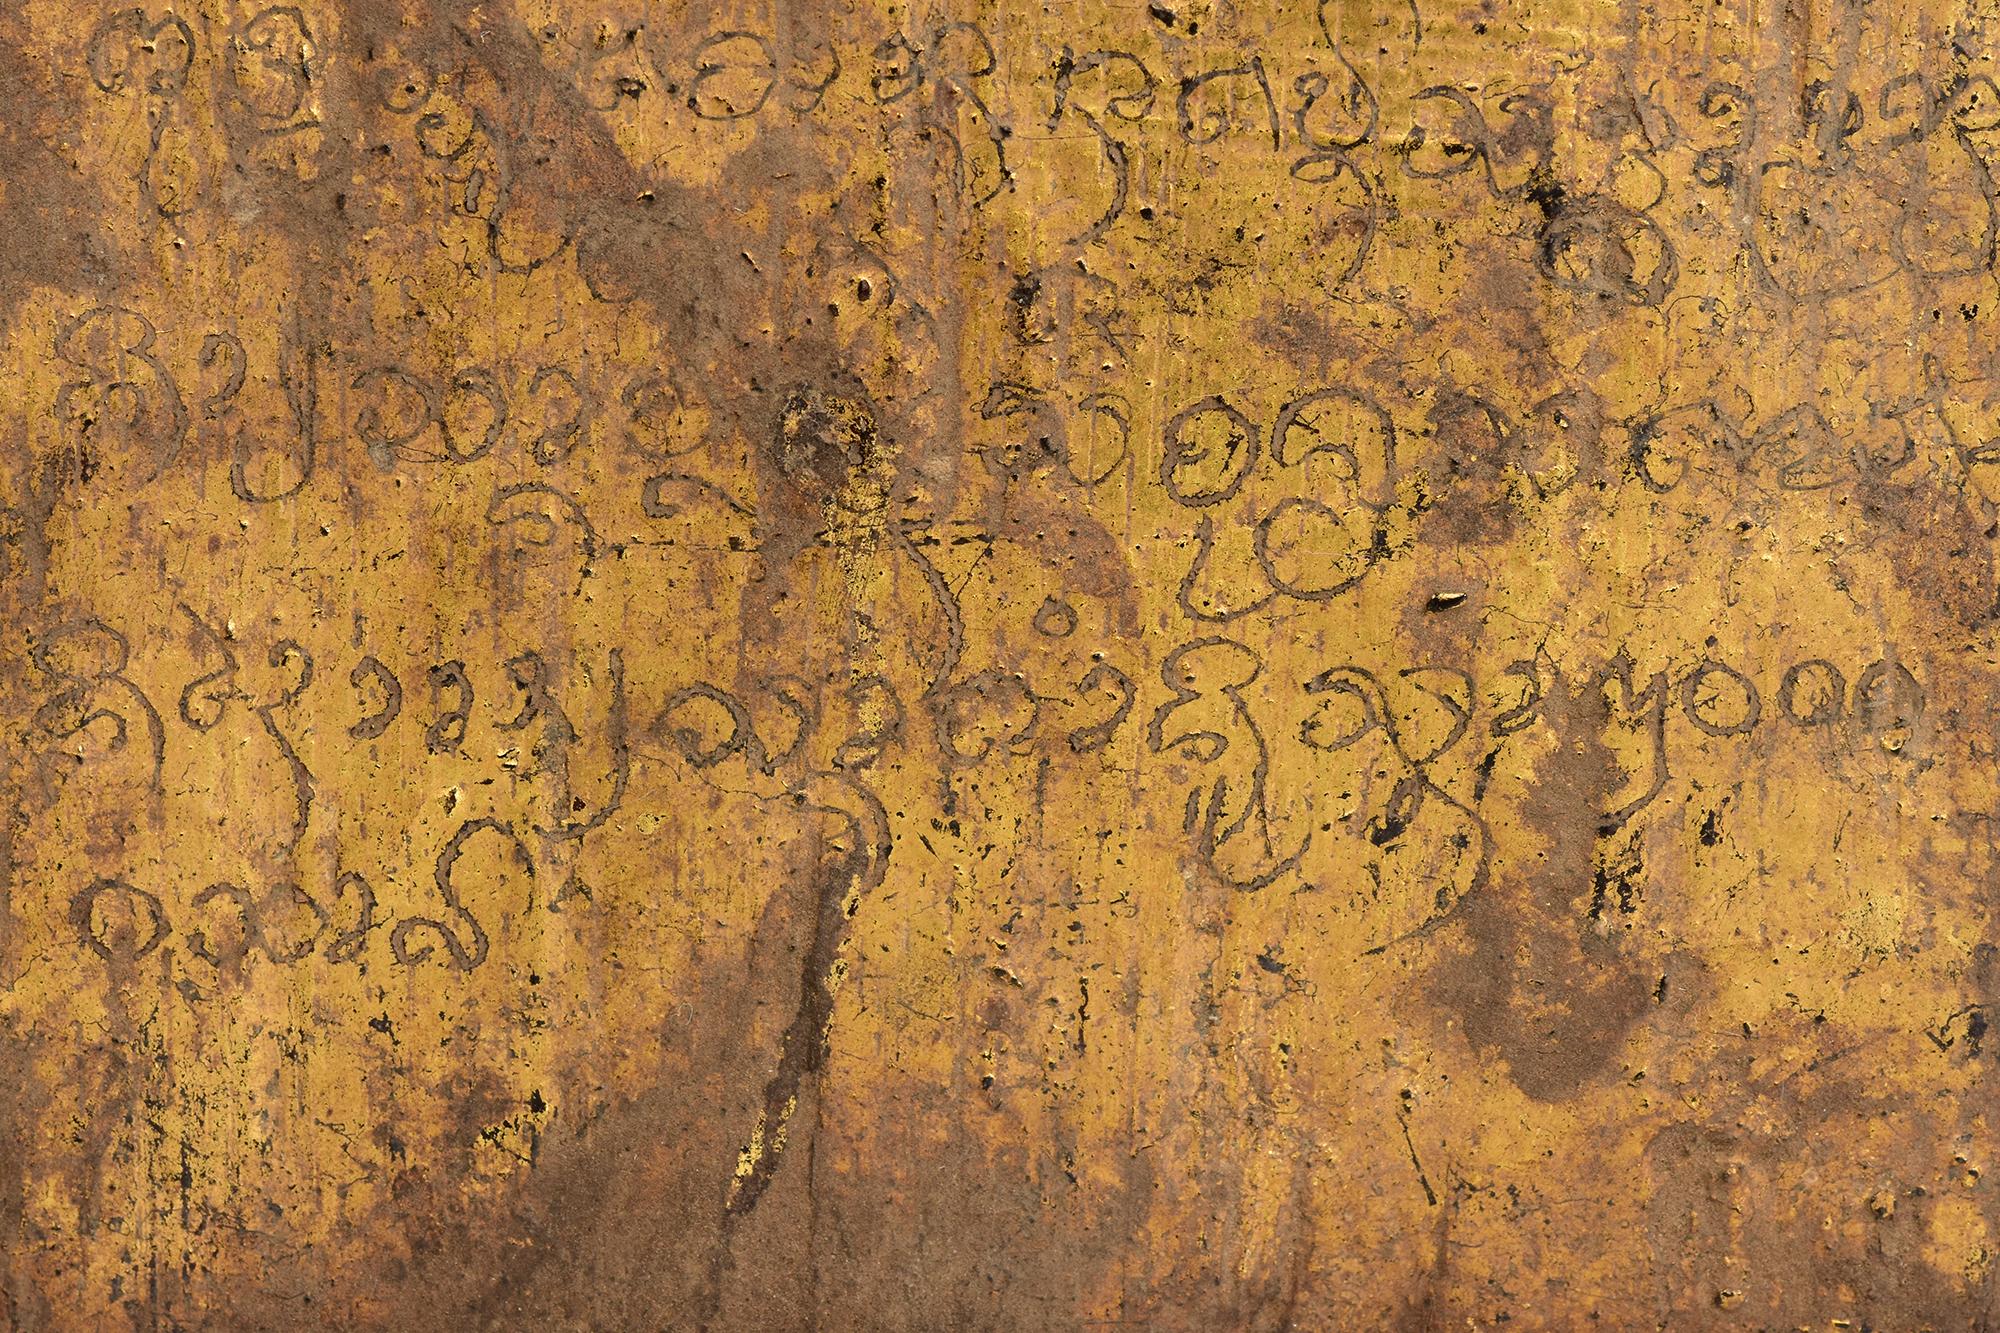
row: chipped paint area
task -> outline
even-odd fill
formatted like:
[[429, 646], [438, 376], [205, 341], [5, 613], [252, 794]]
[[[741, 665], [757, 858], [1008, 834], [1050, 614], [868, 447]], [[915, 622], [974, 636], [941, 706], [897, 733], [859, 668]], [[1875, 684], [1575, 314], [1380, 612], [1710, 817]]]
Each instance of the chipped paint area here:
[[1996, 1322], [1987, 996], [1996, 966], [2000, 297], [2000, 11], [1955, 5], [1234, 2], [675, 5], [645, 0], [15, 0], [0, 24], [0, 675], [8, 820], [0, 834], [0, 1328], [1984, 1329]]

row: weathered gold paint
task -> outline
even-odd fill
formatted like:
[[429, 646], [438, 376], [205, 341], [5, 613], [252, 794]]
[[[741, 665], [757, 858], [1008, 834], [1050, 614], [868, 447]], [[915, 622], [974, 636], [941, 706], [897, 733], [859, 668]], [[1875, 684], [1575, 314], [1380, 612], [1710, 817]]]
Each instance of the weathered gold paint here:
[[1980, 1329], [1994, 1320], [1993, 1050], [1982, 1045], [1995, 972], [1996, 288], [1999, 12], [1950, 4], [1049, 3], [684, 5], [586, 0], [21, 0], [0, 10], [0, 679], [8, 719], [0, 961], [0, 1326], [11, 1328]]

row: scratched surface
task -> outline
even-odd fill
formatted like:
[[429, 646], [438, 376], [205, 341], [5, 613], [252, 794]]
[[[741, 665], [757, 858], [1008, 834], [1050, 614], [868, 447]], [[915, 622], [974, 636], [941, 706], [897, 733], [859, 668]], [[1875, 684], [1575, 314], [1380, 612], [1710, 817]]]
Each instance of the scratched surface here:
[[2000, 10], [1985, 4], [1353, 0], [669, 4], [651, 0], [12, 0], [0, 9], [0, 871], [0, 1326], [12, 1329], [1987, 1329], [1996, 1317], [1995, 938], [1999, 366]]

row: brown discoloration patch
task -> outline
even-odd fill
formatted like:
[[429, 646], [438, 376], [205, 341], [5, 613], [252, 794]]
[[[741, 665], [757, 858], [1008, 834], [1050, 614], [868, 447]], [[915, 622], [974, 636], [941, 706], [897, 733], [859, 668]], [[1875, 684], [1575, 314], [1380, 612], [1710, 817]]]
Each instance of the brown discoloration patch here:
[[[1606, 690], [1558, 684], [1547, 695], [1542, 710], [1551, 738], [1517, 818], [1524, 838], [1496, 852], [1491, 888], [1462, 902], [1452, 934], [1429, 973], [1429, 992], [1454, 1015], [1474, 1048], [1498, 1056], [1515, 1085], [1536, 1100], [1561, 1102], [1613, 1069], [1634, 1023], [1647, 1008], [1652, 987], [1616, 938], [1600, 928], [1620, 792], [1629, 782], [1602, 737], [1612, 718]], [[1643, 868], [1631, 867], [1621, 873], [1642, 877]]]

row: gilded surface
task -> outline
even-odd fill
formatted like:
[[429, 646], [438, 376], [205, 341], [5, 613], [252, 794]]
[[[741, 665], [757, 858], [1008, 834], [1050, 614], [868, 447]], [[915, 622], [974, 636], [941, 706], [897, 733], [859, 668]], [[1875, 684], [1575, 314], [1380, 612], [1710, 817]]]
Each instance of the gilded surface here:
[[0, 1327], [26, 1329], [1986, 1329], [1995, 1319], [1994, 992], [1999, 445], [2000, 12], [1980, 5], [1223, 0], [677, 5], [648, 0], [11, 0], [0, 12], [0, 610], [6, 828], [0, 835]]

